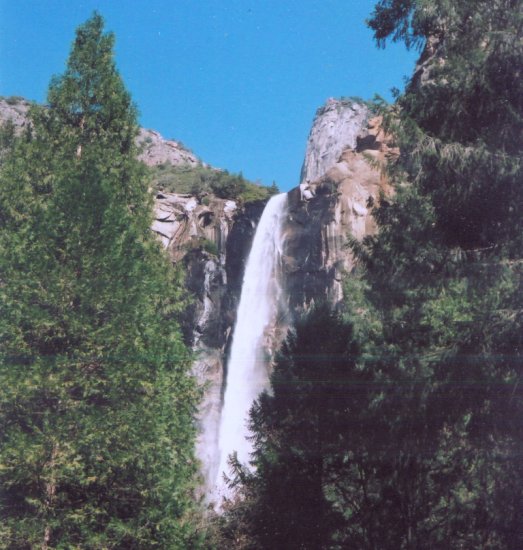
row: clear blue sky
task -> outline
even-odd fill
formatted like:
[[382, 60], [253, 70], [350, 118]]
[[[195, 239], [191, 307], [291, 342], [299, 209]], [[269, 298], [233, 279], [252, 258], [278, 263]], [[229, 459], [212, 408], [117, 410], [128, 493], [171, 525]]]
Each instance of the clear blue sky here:
[[141, 125], [160, 131], [165, 137], [179, 139], [206, 162], [267, 184], [275, 180], [283, 191], [297, 185], [307, 137], [315, 111], [329, 97], [352, 96], [371, 98], [376, 92], [389, 100], [391, 87], [403, 88], [405, 76], [411, 76], [417, 52], [407, 52], [403, 46], [392, 44], [378, 51], [364, 22], [376, 3], [372, 0], [0, 0], [0, 96], [19, 95], [40, 102], [44, 102], [51, 75], [62, 73], [76, 27], [97, 10], [104, 16], [107, 28], [116, 34], [116, 58], [119, 69], [139, 109]]

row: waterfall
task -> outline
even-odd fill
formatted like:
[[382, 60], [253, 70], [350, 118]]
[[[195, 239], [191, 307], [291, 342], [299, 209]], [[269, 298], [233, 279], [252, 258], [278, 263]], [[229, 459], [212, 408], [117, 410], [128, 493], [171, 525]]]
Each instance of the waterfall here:
[[265, 207], [257, 228], [246, 266], [228, 366], [223, 406], [218, 437], [218, 453], [214, 499], [220, 501], [223, 496], [227, 496], [227, 489], [223, 480], [223, 472], [229, 473], [228, 461], [229, 455], [236, 451], [239, 461], [244, 464], [249, 461], [252, 445], [246, 438], [250, 434], [247, 425], [249, 411], [254, 401], [264, 389], [269, 388], [268, 363], [270, 359], [272, 339], [270, 332], [274, 328], [281, 298], [280, 272], [282, 245], [282, 220], [286, 212], [287, 195], [283, 193], [272, 197]]

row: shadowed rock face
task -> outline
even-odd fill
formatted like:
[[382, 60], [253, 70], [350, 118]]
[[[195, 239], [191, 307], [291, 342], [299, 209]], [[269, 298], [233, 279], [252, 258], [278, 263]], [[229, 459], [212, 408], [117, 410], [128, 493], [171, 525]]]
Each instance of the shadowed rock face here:
[[285, 285], [291, 312], [299, 312], [315, 301], [327, 298], [329, 288], [335, 276], [335, 268], [326, 261], [331, 256], [329, 248], [330, 242], [325, 239], [325, 231], [333, 222], [337, 196], [335, 187], [328, 185], [316, 186], [315, 195], [308, 201], [301, 200], [299, 187], [294, 189], [289, 193], [289, 214], [285, 230], [285, 243], [283, 264]]
[[183, 262], [186, 268], [186, 285], [195, 298], [186, 317], [185, 333], [187, 341], [193, 344], [201, 343], [213, 347], [224, 348], [227, 337], [235, 318], [235, 312], [241, 289], [244, 270], [257, 224], [265, 205], [263, 200], [240, 206], [234, 201], [209, 196], [204, 204], [194, 196], [171, 193], [157, 193], [155, 204], [155, 218], [151, 228], [158, 236], [174, 262]]

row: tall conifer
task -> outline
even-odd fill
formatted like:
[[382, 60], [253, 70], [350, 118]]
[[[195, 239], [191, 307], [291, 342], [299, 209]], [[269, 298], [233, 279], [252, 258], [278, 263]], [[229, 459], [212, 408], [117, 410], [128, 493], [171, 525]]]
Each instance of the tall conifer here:
[[[370, 285], [365, 307], [376, 312], [383, 328], [380, 337], [366, 343], [367, 357], [362, 364], [380, 374], [392, 387], [385, 392], [377, 413], [388, 420], [387, 436], [401, 443], [391, 451], [388, 474], [375, 471], [383, 525], [402, 509], [397, 546], [408, 548], [519, 548], [523, 543], [523, 530], [519, 510], [523, 502], [521, 455], [523, 451], [521, 378], [523, 374], [523, 243], [522, 239], [523, 177], [523, 90], [520, 72], [523, 65], [523, 2], [519, 1], [380, 0], [370, 21], [379, 44], [390, 38], [425, 47], [418, 71], [387, 117], [402, 154], [388, 169], [396, 191], [374, 211], [380, 232], [356, 247]], [[402, 388], [401, 407], [396, 400], [394, 386]]]
[[32, 133], [19, 140], [0, 172], [0, 337], [2, 344], [0, 352], [0, 547], [14, 548], [185, 548], [188, 529], [185, 518], [195, 466], [192, 451], [194, 433], [192, 417], [197, 393], [189, 371], [189, 361], [175, 318], [183, 302], [180, 277], [169, 263], [150, 231], [152, 201], [143, 168], [137, 160], [134, 139], [137, 133], [136, 111], [113, 62], [113, 35], [104, 32], [102, 19], [97, 13], [78, 29], [64, 75], [51, 80], [47, 107], [31, 109]]

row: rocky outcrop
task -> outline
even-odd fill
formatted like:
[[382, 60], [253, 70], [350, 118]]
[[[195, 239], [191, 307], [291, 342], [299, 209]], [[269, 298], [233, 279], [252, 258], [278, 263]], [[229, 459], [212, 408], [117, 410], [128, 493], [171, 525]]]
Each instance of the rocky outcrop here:
[[339, 159], [343, 150], [356, 148], [357, 139], [363, 128], [369, 115], [368, 109], [364, 104], [350, 100], [329, 98], [325, 105], [318, 109], [308, 138], [304, 162], [302, 166], [300, 182], [303, 185], [317, 180], [325, 174]]
[[155, 201], [155, 218], [151, 227], [162, 242], [174, 263], [182, 261], [186, 268], [186, 285], [195, 298], [187, 317], [192, 333], [188, 338], [194, 346], [201, 343], [211, 347], [224, 349], [229, 331], [233, 323], [247, 258], [258, 221], [265, 205], [265, 201], [258, 201], [239, 206], [236, 201], [207, 196], [202, 199], [193, 196], [159, 192]]
[[[388, 194], [390, 190], [383, 169], [388, 158], [398, 152], [390, 146], [390, 140], [381, 129], [381, 118], [375, 117], [370, 119], [366, 107], [329, 100], [325, 108], [318, 110], [308, 142], [307, 153], [312, 152], [313, 159], [305, 158], [303, 173], [305, 179], [299, 187], [289, 192], [289, 217], [287, 222], [284, 267], [290, 310], [295, 317], [319, 300], [326, 300], [333, 304], [339, 303], [343, 296], [342, 289], [343, 274], [351, 271], [354, 266], [354, 259], [347, 245], [349, 238], [361, 239], [375, 231], [376, 227], [371, 214], [371, 205], [377, 201], [382, 193]], [[339, 110], [343, 122], [343, 127], [351, 129], [341, 135], [344, 146], [336, 148], [337, 155], [321, 153], [332, 138], [332, 128], [337, 126], [333, 114]], [[308, 174], [316, 174], [319, 166], [324, 172], [314, 180]]]
[[[180, 142], [163, 138], [160, 133], [150, 129], [140, 128], [136, 141], [139, 151], [138, 159], [148, 166], [154, 166], [162, 164], [170, 164], [174, 166], [184, 165], [193, 166], [201, 164], [198, 158]], [[31, 103], [22, 98], [13, 97], [11, 98], [0, 98], [0, 123], [4, 123], [8, 121], [12, 122], [18, 134], [27, 125], [28, 124], [28, 113]]]
[[416, 63], [413, 75], [408, 86], [408, 90], [414, 91], [432, 83], [434, 76], [434, 69], [441, 66], [445, 63], [443, 33], [437, 33], [429, 36], [426, 41], [422, 52]]
[[0, 98], [0, 123], [12, 122], [18, 134], [27, 125], [28, 119], [28, 113], [30, 106], [29, 102], [22, 98], [12, 97], [14, 98]]
[[195, 155], [178, 141], [164, 139], [161, 134], [153, 130], [141, 128], [137, 137], [136, 142], [140, 149], [139, 159], [145, 164], [149, 166], [154, 166], [162, 164], [170, 164], [174, 166], [183, 165], [195, 166], [201, 163]]
[[170, 252], [174, 260], [180, 260], [190, 248], [205, 247], [220, 257], [225, 255], [225, 249], [229, 231], [238, 208], [236, 201], [207, 196], [203, 201], [194, 196], [160, 192], [156, 194], [155, 207], [155, 219], [151, 229], [158, 234], [164, 245]]

